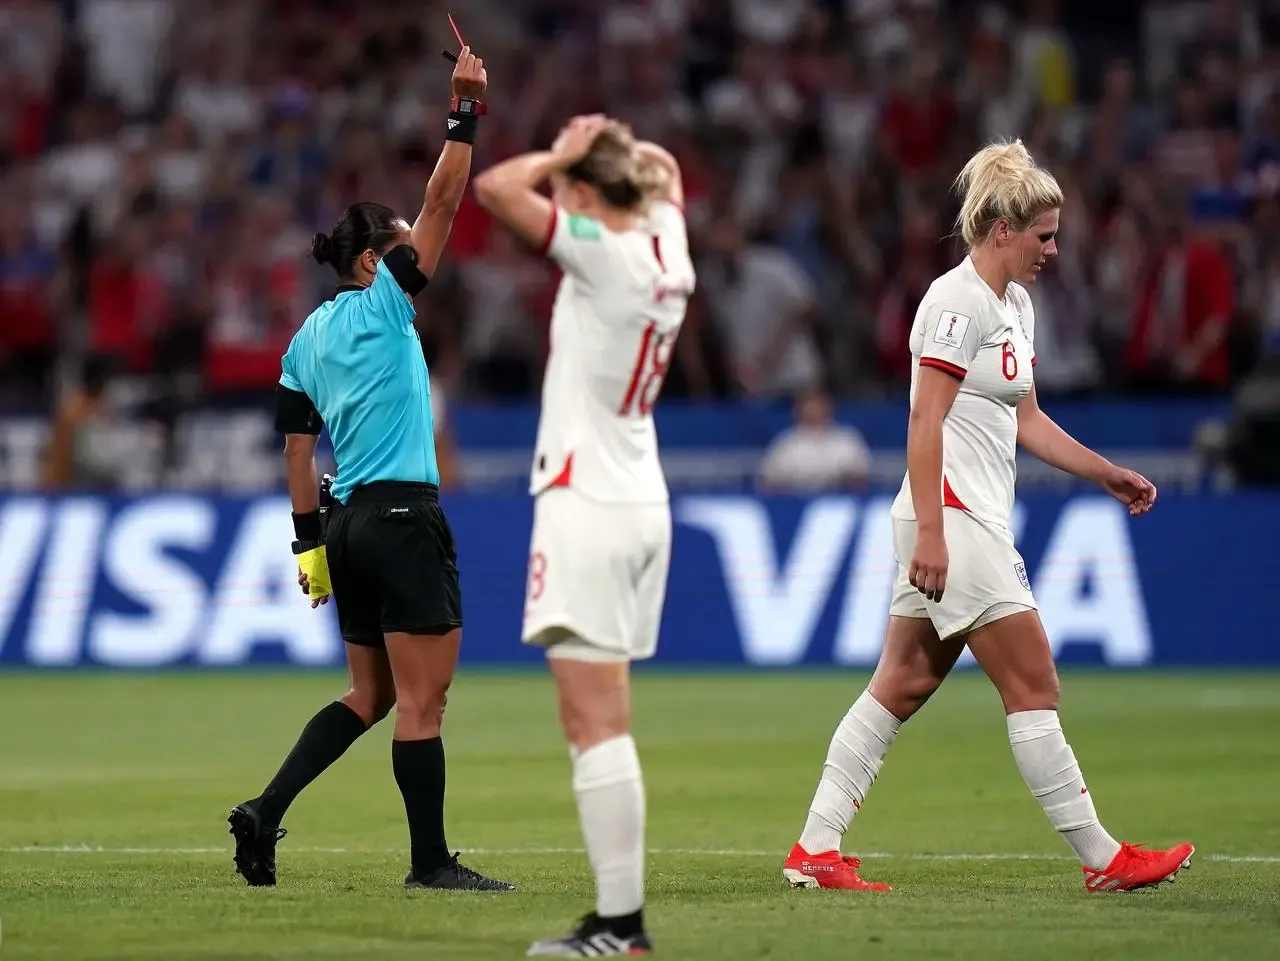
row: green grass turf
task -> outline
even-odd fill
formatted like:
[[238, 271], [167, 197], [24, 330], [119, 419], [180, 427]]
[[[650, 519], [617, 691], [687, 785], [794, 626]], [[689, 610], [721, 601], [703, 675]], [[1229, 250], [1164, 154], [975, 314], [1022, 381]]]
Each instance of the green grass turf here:
[[[649, 921], [660, 955], [672, 958], [937, 959], [1280, 958], [1280, 675], [1066, 675], [1063, 719], [1105, 823], [1121, 838], [1162, 844], [1188, 838], [1198, 845], [1196, 867], [1174, 885], [1123, 896], [1085, 895], [1078, 867], [1021, 783], [1010, 756], [998, 701], [981, 676], [957, 675], [900, 738], [849, 838], [849, 847], [866, 853], [864, 875], [896, 885], [890, 896], [787, 890], [780, 878], [781, 861], [800, 829], [832, 728], [866, 679], [862, 674], [638, 675], [635, 723], [649, 792]], [[224, 816], [231, 805], [258, 792], [311, 714], [344, 686], [335, 674], [0, 675], [0, 959], [484, 959], [521, 957], [530, 939], [558, 933], [591, 905], [592, 896], [548, 681], [542, 674], [463, 674], [452, 693], [447, 728], [450, 839], [475, 867], [518, 882], [518, 894], [406, 894], [399, 886], [406, 867], [403, 814], [389, 767], [389, 722], [372, 731], [300, 799], [287, 819], [277, 889], [247, 889], [233, 872]], [[77, 853], [53, 850], [75, 844], [101, 848]]]

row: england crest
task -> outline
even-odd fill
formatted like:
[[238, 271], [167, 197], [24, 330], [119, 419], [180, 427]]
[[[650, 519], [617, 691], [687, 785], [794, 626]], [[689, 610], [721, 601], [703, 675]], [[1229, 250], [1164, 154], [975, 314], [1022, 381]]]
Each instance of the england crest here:
[[1014, 565], [1014, 569], [1022, 586], [1029, 591], [1031, 590], [1026, 570], [1025, 563], [1020, 561]]

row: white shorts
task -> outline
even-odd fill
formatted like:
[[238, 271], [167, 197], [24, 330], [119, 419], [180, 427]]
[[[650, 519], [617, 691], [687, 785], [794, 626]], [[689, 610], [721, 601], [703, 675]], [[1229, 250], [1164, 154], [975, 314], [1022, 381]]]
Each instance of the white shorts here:
[[598, 661], [646, 660], [656, 653], [670, 560], [672, 529], [670, 505], [606, 505], [587, 500], [568, 489], [553, 489], [536, 496], [522, 637], [523, 643], [546, 647], [549, 656]]
[[1012, 534], [1007, 529], [981, 520], [966, 511], [953, 508], [943, 508], [944, 532], [948, 554], [948, 572], [942, 602], [929, 601], [907, 580], [916, 539], [917, 522], [894, 518], [893, 523], [894, 548], [899, 567], [890, 608], [890, 615], [930, 619], [941, 639], [965, 633], [1017, 612], [1037, 609], [1023, 559], [1015, 547]]

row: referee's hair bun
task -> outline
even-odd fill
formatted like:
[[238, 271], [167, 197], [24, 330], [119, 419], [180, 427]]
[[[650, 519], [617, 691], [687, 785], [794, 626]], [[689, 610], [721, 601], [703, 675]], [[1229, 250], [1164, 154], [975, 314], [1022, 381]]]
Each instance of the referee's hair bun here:
[[316, 233], [313, 238], [312, 249], [312, 257], [321, 265], [332, 263], [333, 253], [333, 244], [331, 239], [326, 233]]

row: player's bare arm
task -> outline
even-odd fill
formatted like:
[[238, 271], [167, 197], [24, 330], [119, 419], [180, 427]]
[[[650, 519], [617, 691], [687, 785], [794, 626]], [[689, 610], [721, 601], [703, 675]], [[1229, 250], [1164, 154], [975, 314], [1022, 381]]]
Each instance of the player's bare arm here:
[[[470, 173], [473, 149], [470, 143], [459, 140], [447, 140], [426, 186], [423, 206], [411, 229], [411, 242], [418, 259], [418, 269], [428, 277], [432, 276], [440, 260], [465, 191]], [[458, 108], [479, 105], [487, 87], [487, 73], [482, 59], [476, 57], [469, 47], [463, 47], [452, 76], [452, 91]]]
[[1017, 407], [1019, 445], [1047, 464], [1072, 475], [1097, 483], [1128, 507], [1133, 516], [1145, 513], [1154, 504], [1157, 492], [1154, 484], [1138, 473], [1118, 466], [1075, 440], [1039, 407], [1035, 386]]
[[916, 392], [909, 419], [907, 442], [907, 466], [912, 499], [918, 526], [917, 540], [909, 571], [909, 582], [930, 600], [941, 600], [945, 588], [948, 560], [943, 527], [942, 485], [943, 465], [943, 422], [958, 394], [961, 381], [951, 374], [932, 367], [922, 366], [919, 370]]
[[577, 117], [561, 132], [551, 150], [530, 152], [508, 159], [477, 176], [474, 182], [475, 195], [481, 206], [503, 222], [529, 244], [538, 245], [546, 239], [553, 223], [554, 211], [552, 202], [537, 189], [553, 176], [566, 170], [587, 155], [595, 139], [608, 121], [603, 116]]
[[563, 168], [560, 159], [550, 151], [539, 151], [513, 157], [486, 171], [475, 179], [474, 188], [477, 200], [482, 207], [504, 222], [529, 244], [536, 245], [546, 237], [551, 227], [554, 213], [551, 201], [537, 191], [537, 187]]

